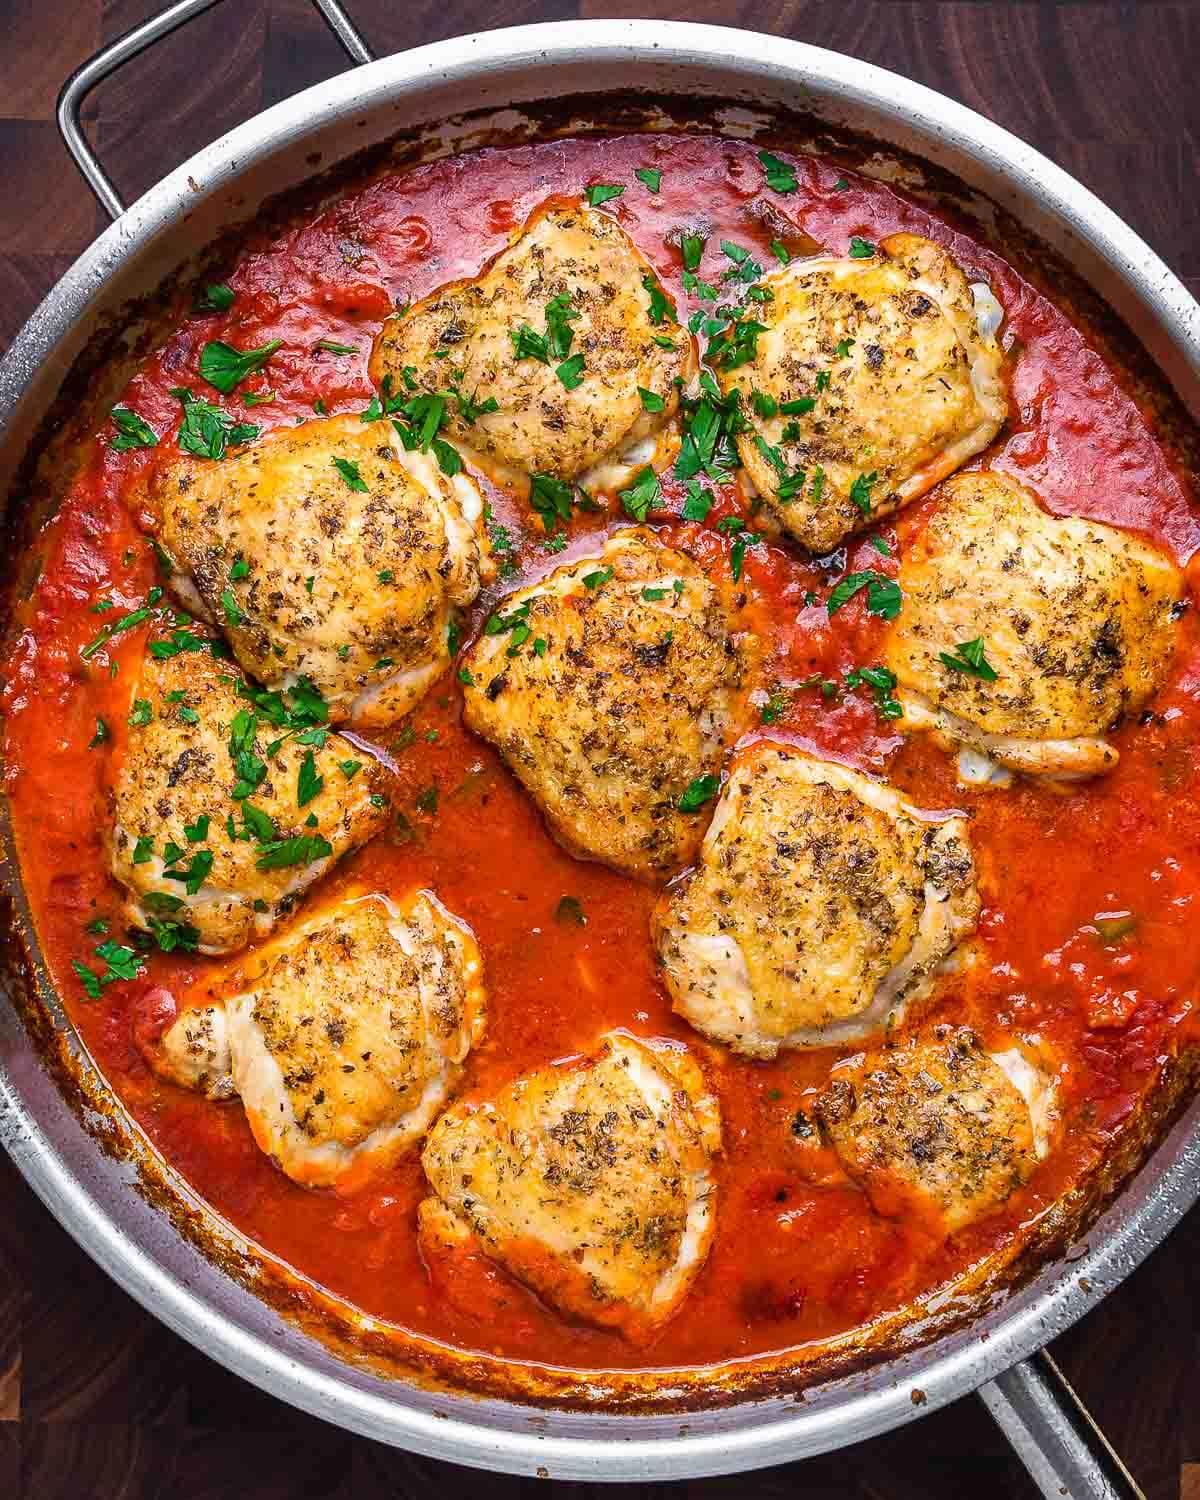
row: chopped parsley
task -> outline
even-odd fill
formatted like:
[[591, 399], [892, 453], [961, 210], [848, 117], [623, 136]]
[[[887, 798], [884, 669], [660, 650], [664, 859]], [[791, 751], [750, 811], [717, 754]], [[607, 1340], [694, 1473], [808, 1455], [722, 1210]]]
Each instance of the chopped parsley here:
[[832, 591], [827, 602], [827, 613], [831, 617], [862, 589], [867, 589], [866, 607], [869, 612], [887, 620], [894, 620], [900, 612], [902, 604], [902, 595], [898, 582], [872, 570], [845, 575]]
[[849, 245], [849, 257], [857, 259], [864, 259], [873, 257], [876, 253], [876, 247], [873, 243], [858, 236], [852, 236]]
[[314, 752], [309, 748], [302, 761], [298, 775], [297, 805], [303, 808], [320, 793], [324, 786], [324, 779], [316, 769]]
[[702, 259], [705, 243], [705, 236], [697, 233], [690, 233], [681, 235], [680, 244], [685, 271], [694, 272], [698, 269]]
[[241, 446], [257, 438], [261, 430], [258, 426], [248, 423], [236, 423], [228, 413], [197, 397], [188, 388], [176, 387], [170, 391], [183, 405], [184, 415], [177, 439], [179, 448], [196, 456], [217, 461], [223, 458], [229, 446]]
[[200, 377], [223, 394], [230, 394], [244, 379], [263, 368], [277, 349], [281, 347], [283, 341], [276, 339], [256, 349], [240, 351], [221, 341], [212, 341], [206, 344], [201, 352]]
[[193, 312], [224, 312], [231, 308], [235, 300], [235, 294], [231, 288], [221, 282], [205, 285], [203, 293], [198, 295], [193, 305]]
[[715, 775], [704, 775], [692, 781], [679, 799], [677, 805], [681, 812], [696, 812], [717, 793], [720, 784], [719, 777]]
[[618, 496], [626, 513], [640, 523], [645, 521], [649, 512], [658, 508], [662, 495], [660, 482], [653, 468], [646, 466], [637, 474], [629, 487], [618, 492]]
[[758, 151], [758, 158], [765, 171], [767, 185], [771, 190], [783, 194], [787, 194], [797, 191], [799, 186], [795, 174], [795, 170], [767, 151]]
[[146, 449], [156, 447], [158, 440], [157, 435], [145, 421], [127, 406], [117, 405], [112, 408], [110, 415], [118, 434], [109, 444], [112, 449], [119, 452], [134, 449]]
[[849, 690], [862, 683], [871, 689], [878, 714], [885, 719], [896, 719], [903, 716], [902, 705], [893, 697], [897, 681], [894, 673], [882, 666], [868, 666], [855, 669], [846, 675], [845, 684]]
[[649, 306], [648, 313], [650, 322], [657, 327], [667, 321], [674, 323], [678, 322], [674, 307], [663, 291], [654, 274], [648, 272], [642, 279], [642, 283], [649, 296]]
[[261, 871], [267, 871], [293, 867], [299, 865], [307, 865], [331, 856], [333, 852], [331, 844], [321, 835], [298, 835], [285, 839], [274, 839], [264, 845], [256, 862], [256, 868]]
[[327, 339], [320, 339], [316, 343], [313, 348], [336, 355], [350, 355], [358, 352], [357, 347], [338, 343]]
[[582, 581], [587, 589], [594, 590], [613, 577], [614, 569], [610, 566], [584, 575]]
[[531, 478], [530, 505], [542, 518], [546, 533], [553, 533], [560, 523], [565, 523], [571, 519], [574, 488], [570, 483], [545, 474], [532, 474]]
[[761, 722], [765, 724], [776, 724], [786, 715], [791, 703], [791, 696], [785, 689], [777, 685], [772, 691], [767, 700], [762, 706], [760, 712]]
[[980, 636], [968, 641], [957, 644], [953, 653], [945, 652], [939, 653], [941, 662], [948, 668], [987, 681], [995, 681], [998, 677], [998, 673], [987, 659], [984, 638]]
[[681, 514], [684, 520], [702, 522], [706, 519], [713, 503], [713, 496], [693, 480], [688, 486], [684, 504]]
[[776, 237], [770, 243], [770, 251], [783, 266], [790, 264], [791, 256], [783, 242]]
[[585, 195], [589, 205], [595, 207], [623, 195], [625, 189], [624, 185], [606, 184], [599, 184], [587, 187]]
[[153, 715], [152, 706], [148, 700], [140, 699], [135, 699], [127, 720], [129, 726], [137, 728], [144, 727], [151, 722]]
[[861, 512], [865, 516], [870, 515], [871, 503], [870, 490], [878, 481], [878, 475], [876, 471], [872, 471], [868, 474], [859, 474], [852, 483], [849, 493], [850, 500]]
[[665, 401], [663, 397], [643, 387], [637, 386], [638, 393], [643, 409], [648, 412], [655, 413], [663, 411], [665, 406]]
[[357, 462], [336, 456], [331, 459], [332, 465], [336, 468], [344, 481], [352, 491], [364, 493], [368, 493], [368, 486], [361, 476]]
[[95, 721], [96, 726], [94, 735], [89, 742], [88, 749], [94, 749], [111, 740], [111, 732], [104, 719], [97, 717]]
[[230, 628], [236, 628], [241, 624], [244, 618], [244, 614], [237, 604], [235, 597], [229, 588], [222, 591], [220, 598], [226, 621]]
[[555, 372], [557, 377], [566, 389], [571, 390], [582, 384], [585, 359], [583, 352], [578, 352], [558, 365]]
[[658, 193], [661, 187], [662, 173], [659, 169], [637, 168], [634, 172], [635, 177], [639, 180], [653, 193]]

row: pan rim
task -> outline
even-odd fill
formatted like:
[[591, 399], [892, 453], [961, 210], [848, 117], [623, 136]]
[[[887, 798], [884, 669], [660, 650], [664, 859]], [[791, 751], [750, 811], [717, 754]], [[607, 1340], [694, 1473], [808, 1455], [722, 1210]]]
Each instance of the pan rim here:
[[[822, 1452], [885, 1430], [956, 1398], [1032, 1352], [1080, 1316], [1147, 1255], [1200, 1195], [1200, 1105], [1172, 1132], [1088, 1237], [1097, 1243], [1069, 1266], [1057, 1264], [1012, 1300], [986, 1344], [975, 1335], [940, 1341], [845, 1383], [829, 1402], [793, 1407], [787, 1416], [735, 1425], [689, 1413], [687, 1436], [622, 1437], [645, 1419], [597, 1414], [574, 1422], [597, 1425], [595, 1436], [554, 1432], [554, 1412], [536, 1432], [523, 1421], [511, 1433], [470, 1419], [476, 1399], [452, 1394], [438, 1400], [446, 1415], [420, 1410], [311, 1369], [214, 1310], [204, 1297], [127, 1238], [31, 1117], [9, 1072], [7, 1047], [0, 1056], [0, 1137], [38, 1196], [111, 1277], [170, 1327], [239, 1374], [326, 1421], [439, 1458], [518, 1474], [547, 1468], [555, 1477], [616, 1480], [690, 1477], [748, 1469]], [[532, 67], [544, 70], [585, 55], [596, 64], [617, 65], [637, 51], [671, 67], [741, 69], [749, 76], [869, 107], [980, 161], [1022, 193], [1036, 185], [1039, 203], [1113, 269], [1159, 319], [1183, 362], [1200, 379], [1200, 308], [1156, 254], [1092, 194], [1029, 146], [983, 117], [901, 76], [824, 49], [750, 32], [684, 22], [578, 21], [519, 27], [440, 42], [339, 75], [266, 111], [201, 151], [149, 190], [76, 261], [18, 334], [0, 366], [0, 441], [37, 374], [80, 320], [102, 299], [114, 269], [172, 233], [202, 199], [223, 193], [246, 168], [324, 124], [385, 108], [401, 91]], [[926, 1397], [919, 1411], [912, 1402], [914, 1382]]]

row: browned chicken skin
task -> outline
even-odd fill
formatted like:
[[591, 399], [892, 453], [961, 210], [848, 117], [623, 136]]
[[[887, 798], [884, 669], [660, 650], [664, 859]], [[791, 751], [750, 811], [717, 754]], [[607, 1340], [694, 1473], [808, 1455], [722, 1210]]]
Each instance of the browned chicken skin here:
[[427, 891], [415, 889], [397, 900], [380, 892], [352, 892], [316, 909], [279, 937], [249, 954], [216, 982], [217, 999], [187, 1005], [143, 1053], [158, 1076], [218, 1099], [239, 1094], [256, 1141], [290, 1178], [303, 1186], [352, 1190], [388, 1168], [423, 1135], [458, 1083], [467, 1053], [484, 1035], [486, 1013], [480, 954], [472, 933]]
[[275, 431], [219, 463], [182, 457], [160, 472], [149, 493], [165, 549], [178, 568], [172, 580], [186, 603], [224, 631], [242, 668], [266, 686], [279, 689], [304, 676], [324, 694], [333, 722], [352, 718], [362, 725], [387, 725], [407, 712], [449, 665], [448, 631], [458, 609], [471, 603], [480, 588], [481, 558], [477, 530], [483, 506], [476, 484], [462, 475], [447, 479], [430, 455], [404, 451], [389, 421], [365, 423], [356, 416], [340, 416]]
[[[1072, 779], [1111, 769], [1119, 756], [1104, 734], [1148, 702], [1170, 670], [1183, 577], [1167, 555], [1133, 534], [1078, 517], [1060, 518], [1045, 512], [1032, 492], [1001, 473], [985, 471], [958, 476], [944, 487], [942, 503], [901, 561], [899, 580], [905, 603], [887, 641], [884, 661], [897, 676], [906, 727], [930, 730], [947, 745], [968, 745], [1003, 766], [1030, 773]], [[977, 670], [951, 665], [945, 658], [962, 660], [961, 646], [973, 642], [985, 653]]]
[[[766, 327], [757, 337], [755, 358], [719, 375], [724, 391], [740, 390], [750, 426], [736, 438], [740, 457], [763, 502], [763, 514], [812, 553], [822, 554], [919, 495], [988, 445], [1007, 418], [1008, 404], [994, 327], [981, 334], [978, 308], [987, 307], [994, 322], [1000, 309], [983, 287], [976, 302], [962, 270], [945, 250], [918, 236], [898, 233], [881, 242], [872, 256], [801, 258], [764, 278], [773, 300], [754, 304], [753, 318]], [[778, 409], [765, 418], [752, 398], [756, 391]]]
[[[237, 694], [244, 681], [232, 662], [216, 659], [207, 647], [158, 659], [152, 639], [133, 690], [134, 713], [114, 764], [111, 797], [113, 820], [108, 836], [111, 870], [126, 889], [125, 915], [134, 926], [152, 930], [162, 921], [187, 925], [202, 953], [229, 953], [266, 934], [333, 862], [381, 829], [388, 815], [373, 764], [356, 755], [353, 746], [332, 733], [309, 745], [255, 712], [250, 700]], [[238, 786], [248, 766], [257, 785]], [[343, 767], [358, 766], [352, 777]]]
[[863, 1186], [879, 1214], [914, 1217], [939, 1237], [950, 1234], [998, 1208], [1030, 1177], [1045, 1149], [1050, 1112], [1050, 1087], [1043, 1073], [1015, 1048], [990, 1055], [968, 1028], [941, 1025], [839, 1064], [818, 1103], [818, 1117], [848, 1172]]
[[[497, 409], [473, 414], [463, 401], [449, 394], [444, 435], [465, 446], [474, 457], [518, 474], [540, 473], [609, 489], [622, 480], [621, 456], [641, 443], [647, 448], [630, 462], [645, 462], [678, 408], [677, 377], [686, 382], [697, 370], [693, 339], [665, 312], [652, 317], [651, 292], [662, 295], [651, 268], [614, 218], [577, 200], [552, 199], [534, 212], [507, 248], [474, 279], [444, 286], [384, 326], [371, 357], [371, 375], [379, 386], [388, 378], [390, 393], [462, 393], [478, 406], [494, 400]], [[544, 359], [517, 349], [513, 337], [523, 329], [535, 336], [520, 347], [544, 353]], [[582, 369], [561, 379], [557, 372], [566, 360], [583, 358]], [[639, 394], [639, 386], [663, 404], [650, 412]], [[607, 461], [612, 471], [601, 476], [588, 473]], [[548, 350], [536, 342], [550, 337]]]
[[794, 748], [763, 741], [737, 757], [704, 841], [698, 866], [664, 894], [654, 914], [655, 938], [664, 978], [676, 1010], [704, 1034], [750, 1056], [773, 1057], [780, 1048], [823, 1047], [869, 1037], [900, 1018], [975, 925], [979, 904], [964, 818], [914, 809], [892, 788], [838, 764], [817, 760]]
[[419, 1231], [426, 1254], [443, 1254], [475, 1243], [567, 1316], [619, 1329], [635, 1341], [645, 1339], [676, 1313], [708, 1253], [715, 1226], [715, 1190], [709, 1158], [721, 1148], [718, 1106], [696, 1064], [680, 1049], [615, 1032], [601, 1038], [589, 1058], [524, 1076], [484, 1104], [456, 1104], [442, 1116], [428, 1138], [421, 1161], [435, 1195], [420, 1206]]
[[599, 556], [570, 563], [539, 583], [508, 596], [498, 607], [499, 620], [465, 653], [465, 722], [496, 745], [540, 807], [557, 839], [572, 852], [649, 880], [674, 873], [693, 855], [703, 831], [703, 805], [684, 811], [679, 802], [698, 779], [715, 776], [742, 720], [751, 669], [751, 644], [735, 632], [729, 603], [690, 557], [660, 544], [650, 531], [630, 529], [611, 537]]

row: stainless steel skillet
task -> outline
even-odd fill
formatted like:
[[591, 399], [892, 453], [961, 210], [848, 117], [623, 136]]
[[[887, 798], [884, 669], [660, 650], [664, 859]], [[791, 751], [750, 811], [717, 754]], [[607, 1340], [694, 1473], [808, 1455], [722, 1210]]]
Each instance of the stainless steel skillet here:
[[[1108, 1496], [1138, 1493], [1038, 1350], [1129, 1273], [1200, 1195], [1200, 1108], [1191, 1109], [1080, 1246], [974, 1324], [912, 1354], [807, 1392], [803, 1405], [782, 1397], [675, 1417], [540, 1411], [509, 1402], [417, 1389], [347, 1365], [199, 1253], [183, 1222], [204, 1210], [180, 1183], [167, 1211], [133, 1190], [139, 1167], [103, 1146], [116, 1127], [109, 1116], [77, 1117], [16, 1006], [0, 1006], [0, 1139], [54, 1214], [122, 1286], [178, 1332], [239, 1373], [308, 1411], [361, 1433], [453, 1461], [515, 1472], [618, 1481], [705, 1475], [771, 1464], [850, 1444], [977, 1388], [1048, 1495]], [[71, 151], [115, 222], [70, 270], [30, 320], [0, 365], [0, 490], [5, 491], [73, 363], [104, 318], [155, 286], [268, 197], [308, 179], [316, 152], [326, 166], [403, 129], [426, 127], [450, 150], [459, 128], [441, 123], [469, 111], [504, 110], [549, 97], [597, 95], [623, 89], [739, 101], [746, 110], [801, 107], [838, 129], [865, 133], [950, 171], [1059, 251], [1136, 332], [1192, 414], [1200, 420], [1200, 308], [1143, 242], [1081, 186], [1008, 133], [923, 87], [845, 57], [774, 38], [710, 27], [648, 22], [582, 22], [520, 28], [457, 39], [376, 62], [336, 0], [315, 0], [359, 67], [270, 110], [201, 152], [126, 210], [79, 130], [79, 108], [88, 90], [116, 66], [217, 0], [183, 0], [87, 63], [65, 88], [59, 116]], [[7, 835], [5, 878], [35, 961], [32, 984], [60, 1032], [70, 1027], [40, 965]], [[214, 1222], [210, 1232], [236, 1256], [244, 1249], [233, 1230]], [[104, 1094], [86, 1057], [79, 1073]]]

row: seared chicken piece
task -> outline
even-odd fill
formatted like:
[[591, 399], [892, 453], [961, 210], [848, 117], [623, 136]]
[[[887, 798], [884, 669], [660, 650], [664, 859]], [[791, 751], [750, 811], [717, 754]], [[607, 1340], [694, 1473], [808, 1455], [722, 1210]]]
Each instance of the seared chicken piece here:
[[[609, 489], [622, 482], [630, 464], [645, 463], [678, 408], [677, 377], [686, 383], [697, 370], [693, 340], [677, 323], [651, 268], [613, 217], [575, 200], [551, 199], [534, 212], [509, 245], [473, 280], [448, 284], [383, 326], [371, 358], [371, 378], [395, 400], [402, 395], [440, 394], [447, 397], [444, 435], [508, 470], [546, 474]], [[638, 387], [647, 392], [662, 405], [652, 412], [643, 403]], [[495, 410], [476, 411], [494, 401]]]
[[998, 472], [960, 475], [945, 487], [945, 499], [902, 561], [899, 579], [905, 603], [885, 648], [885, 662], [897, 676], [905, 726], [933, 731], [942, 743], [967, 745], [1011, 769], [1061, 778], [1080, 778], [1113, 768], [1119, 756], [1103, 734], [1140, 709], [1160, 687], [1169, 669], [1183, 579], [1169, 557], [1136, 536], [1090, 520], [1054, 517], [1042, 509], [1032, 492]]
[[458, 1081], [466, 1054], [482, 1038], [486, 1021], [480, 954], [473, 935], [427, 891], [415, 891], [398, 903], [378, 893], [344, 899], [322, 910], [255, 954], [243, 965], [249, 984], [226, 1002], [233, 1080], [257, 1143], [291, 1179], [305, 1186], [352, 1188], [393, 1164], [426, 1130]]
[[615, 1327], [637, 1342], [645, 1339], [676, 1313], [707, 1256], [715, 1225], [715, 1189], [709, 1159], [721, 1147], [719, 1109], [697, 1065], [681, 1050], [614, 1032], [603, 1037], [593, 1057], [524, 1076], [483, 1105], [456, 1104], [435, 1124], [421, 1160], [435, 1194], [419, 1210], [419, 1235], [426, 1254], [446, 1253], [476, 1237], [483, 1250], [566, 1315], [586, 1322]]
[[146, 1062], [157, 1075], [181, 1087], [201, 1093], [214, 1100], [229, 1099], [233, 1094], [232, 1065], [225, 1009], [218, 1003], [184, 1008], [164, 1030], [153, 1028], [138, 1035], [139, 1047]]
[[781, 1048], [841, 1045], [879, 1032], [928, 989], [932, 977], [974, 927], [980, 909], [964, 818], [914, 809], [893, 789], [837, 764], [816, 760], [793, 748], [760, 742], [735, 763], [705, 838], [698, 867], [662, 896], [654, 916], [655, 942], [674, 1008], [701, 1032], [745, 1055], [770, 1058]]
[[735, 440], [744, 466], [775, 524], [816, 555], [831, 552], [841, 541], [919, 496], [989, 444], [1009, 415], [1000, 350], [995, 338], [1002, 310], [986, 286], [969, 286], [961, 269], [945, 250], [918, 236], [896, 233], [864, 258], [822, 256], [797, 260], [763, 279], [774, 300], [754, 304], [748, 316], [766, 327], [755, 339], [755, 357], [730, 369], [721, 353], [714, 361], [724, 391], [741, 391], [748, 426]]
[[[304, 745], [237, 693], [245, 684], [231, 663], [215, 659], [207, 647], [158, 658], [152, 640], [133, 691], [134, 708], [115, 757], [110, 798], [113, 821], [108, 837], [112, 873], [126, 887], [125, 916], [132, 925], [153, 930], [163, 921], [192, 928], [200, 953], [228, 953], [267, 933], [336, 859], [368, 840], [388, 819], [373, 766], [356, 757], [353, 745], [330, 733], [321, 744]], [[179, 631], [170, 645], [202, 638]]]
[[917, 1036], [839, 1065], [818, 1103], [818, 1115], [845, 1168], [867, 1192], [876, 1211], [887, 1216], [914, 1215], [934, 1233], [948, 1235], [997, 1208], [1028, 1178], [1047, 1151], [1053, 1114], [1052, 1082], [1016, 1048], [989, 1056], [971, 1030], [940, 1024], [925, 1036]]
[[689, 557], [657, 543], [652, 532], [630, 529], [610, 538], [600, 556], [572, 563], [505, 599], [465, 658], [465, 723], [495, 744], [537, 802], [557, 839], [571, 852], [650, 880], [673, 872], [692, 856], [701, 836], [704, 805], [712, 794], [726, 749], [736, 735], [749, 677], [749, 646], [734, 633], [727, 600]]
[[182, 571], [173, 577], [185, 603], [224, 630], [243, 669], [270, 688], [284, 687], [305, 676], [322, 691], [334, 722], [352, 718], [364, 725], [386, 725], [406, 714], [449, 664], [448, 629], [458, 607], [469, 605], [480, 588], [480, 551], [477, 533], [483, 506], [477, 486], [463, 474], [447, 479], [431, 455], [405, 451], [389, 421], [364, 423], [356, 416], [341, 416], [278, 430], [218, 463], [182, 457], [161, 471], [148, 497], [158, 514], [162, 545]]

